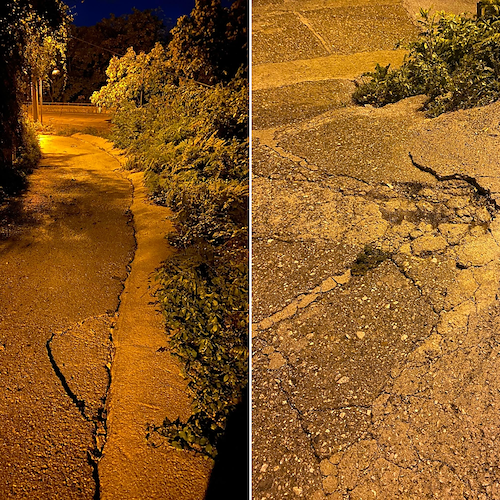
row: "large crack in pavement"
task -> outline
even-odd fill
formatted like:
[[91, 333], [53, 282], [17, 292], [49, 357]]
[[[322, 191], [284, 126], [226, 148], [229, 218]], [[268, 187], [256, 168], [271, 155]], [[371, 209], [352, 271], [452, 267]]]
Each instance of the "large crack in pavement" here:
[[441, 175], [434, 169], [428, 166], [420, 164], [414, 160], [414, 159], [410, 151], [409, 156], [414, 166], [420, 170], [429, 173], [435, 177], [438, 181], [461, 180], [466, 182], [475, 188], [480, 195], [486, 196], [491, 203], [494, 204], [495, 208], [499, 208], [495, 200], [491, 198], [491, 192], [480, 184], [476, 178], [469, 175], [464, 174], [460, 173], [454, 173], [446, 175]]
[[[257, 426], [268, 410], [258, 404], [262, 389], [269, 392], [269, 384], [255, 374], [271, 373], [281, 391], [275, 395], [297, 414], [297, 427], [312, 450], [318, 468], [313, 473], [304, 466], [291, 483], [289, 474], [282, 484], [280, 468], [290, 467], [289, 450], [272, 441], [282, 460], [272, 465], [272, 452], [262, 461], [263, 454], [257, 452], [254, 466], [257, 498], [280, 498], [284, 491], [313, 498], [401, 498], [393, 488], [390, 494], [380, 486], [368, 487], [374, 470], [398, 484], [413, 484], [406, 476], [417, 471], [429, 478], [447, 468], [445, 485], [453, 484], [452, 495], [457, 494], [458, 483], [466, 490], [464, 477], [455, 472], [455, 466], [424, 450], [415, 437], [408, 443], [403, 453], [413, 453], [416, 462], [401, 462], [402, 450], [385, 452], [389, 444], [380, 437], [389, 398], [400, 397], [399, 407], [410, 406], [417, 415], [417, 406], [426, 401], [426, 388], [413, 385], [405, 392], [402, 388], [414, 379], [436, 375], [429, 367], [429, 358], [435, 363], [444, 343], [450, 356], [462, 348], [463, 340], [449, 338], [452, 331], [470, 332], [471, 317], [494, 306], [498, 290], [499, 264], [497, 207], [488, 190], [473, 178], [462, 174], [442, 176], [430, 169], [424, 169], [435, 177], [437, 184], [431, 185], [420, 182], [398, 182], [367, 185], [344, 176], [329, 176], [329, 182], [305, 185], [296, 179], [259, 177], [255, 186], [259, 202], [259, 218], [254, 224], [258, 273], [260, 273], [262, 246], [280, 260], [269, 263], [279, 275], [289, 279], [293, 274], [284, 254], [276, 255], [276, 245], [317, 244], [316, 220], [326, 220], [340, 229], [321, 239], [326, 244], [342, 240], [351, 250], [347, 259], [313, 278], [306, 290], [295, 287], [289, 292], [278, 291], [281, 304], [265, 296], [266, 315], [258, 299], [254, 327], [254, 385]], [[387, 290], [380, 296], [398, 316], [413, 311], [409, 324], [397, 323], [401, 318], [386, 318], [375, 325], [367, 325], [377, 314], [363, 309], [375, 298], [370, 295], [391, 275], [391, 265], [394, 271]], [[352, 276], [350, 270], [355, 260], [366, 251], [367, 245], [379, 249], [388, 256], [360, 276]], [[374, 334], [381, 340], [374, 351], [384, 352], [384, 343], [395, 338], [389, 331], [394, 328], [399, 336], [397, 349], [367, 361], [366, 341]], [[342, 355], [331, 358], [332, 339], [338, 345], [353, 342], [363, 346], [363, 355], [354, 362], [357, 352], [343, 347], [345, 359], [351, 359], [351, 368], [342, 371]], [[415, 305], [411, 305], [406, 294], [404, 300], [390, 299], [390, 290], [401, 292], [405, 286], [415, 291]], [[279, 226], [272, 220], [273, 213], [290, 213], [286, 227]], [[385, 358], [389, 364], [375, 385], [376, 373]], [[286, 206], [281, 207], [279, 193], [286, 189]], [[278, 151], [282, 159], [293, 162], [299, 159]], [[353, 299], [343, 305], [341, 295], [347, 292]], [[368, 378], [358, 377], [366, 366], [371, 372]], [[419, 310], [425, 322], [419, 325], [414, 314]], [[334, 310], [345, 315], [344, 322], [331, 314]], [[314, 210], [305, 212], [311, 198], [315, 200]], [[363, 392], [373, 385], [372, 394], [363, 400]], [[331, 215], [342, 214], [342, 220], [336, 222]], [[445, 406], [454, 409], [444, 399], [438, 403]], [[359, 324], [352, 324], [353, 310]], [[392, 421], [389, 432], [398, 428]], [[369, 227], [383, 227], [374, 233]], [[339, 276], [343, 282], [340, 287], [336, 280]], [[370, 455], [371, 445], [378, 450]], [[331, 402], [340, 396], [338, 405]], [[398, 440], [404, 439], [398, 430]], [[256, 442], [256, 450], [263, 444]]]
[[[169, 210], [150, 201], [142, 173], [134, 172], [126, 175], [133, 189], [131, 210], [134, 215], [134, 255], [129, 267], [124, 289], [120, 295], [112, 339], [115, 347], [111, 370], [112, 379], [105, 405], [107, 420], [107, 436], [101, 459], [98, 464], [100, 499], [165, 498], [187, 499], [202, 498], [205, 493], [213, 463], [201, 456], [167, 446], [153, 447], [146, 438], [147, 425], [160, 425], [166, 416], [173, 421], [177, 418], [187, 421], [192, 412], [191, 401], [177, 361], [159, 348], [165, 345], [165, 324], [154, 297], [158, 285], [155, 280], [157, 270], [174, 252], [164, 239], [172, 230]], [[103, 150], [113, 159], [123, 165], [126, 159], [122, 152], [113, 148], [111, 143], [95, 137], [83, 136], [82, 139]]]
[[63, 332], [53, 333], [46, 344], [47, 353], [53, 369], [66, 393], [78, 409], [83, 419], [93, 425], [93, 448], [88, 450], [88, 459], [93, 471], [93, 478], [96, 485], [94, 498], [98, 500], [100, 496], [99, 476], [97, 466], [101, 457], [107, 434], [106, 415], [106, 401], [111, 381], [111, 368], [113, 347], [112, 342], [112, 333], [114, 317], [106, 314], [99, 317], [89, 318]]
[[[79, 411], [83, 419], [93, 425], [93, 448], [88, 450], [87, 455], [89, 464], [92, 468], [92, 475], [96, 486], [93, 500], [100, 500], [100, 483], [98, 464], [102, 456], [107, 437], [107, 401], [111, 383], [111, 369], [114, 351], [113, 332], [119, 312], [126, 281], [129, 277], [137, 248], [137, 240], [133, 214], [131, 208], [134, 198], [134, 184], [130, 178], [126, 178], [130, 186], [131, 197], [130, 206], [125, 212], [128, 227], [132, 228], [133, 247], [130, 253], [130, 261], [125, 265], [126, 272], [125, 276], [113, 276], [120, 284], [115, 310], [83, 320], [61, 332], [53, 332], [46, 343], [47, 354], [51, 365], [65, 392]], [[91, 143], [82, 136], [72, 136], [81, 142], [93, 145], [107, 154], [116, 161], [116, 158], [100, 145]]]
[[66, 379], [54, 358], [51, 347], [51, 343], [54, 338], [54, 332], [49, 339], [46, 344], [47, 353], [51, 364], [56, 375], [59, 379], [64, 389], [77, 408], [78, 408], [82, 416], [86, 421], [90, 421], [89, 417], [85, 412], [85, 402], [83, 399], [79, 399], [77, 395], [72, 391]]
[[[88, 395], [82, 396], [79, 390], [78, 384], [73, 388], [74, 382], [70, 382], [74, 377], [74, 372], [66, 367], [66, 363], [61, 359], [59, 363], [57, 362], [52, 348], [52, 343], [56, 335], [53, 332], [46, 344], [47, 353], [54, 372], [60, 381], [63, 388], [73, 403], [78, 409], [83, 419], [93, 425], [93, 436], [94, 444], [93, 449], [88, 449], [87, 456], [88, 462], [92, 469], [92, 476], [95, 483], [95, 487], [94, 500], [99, 500], [100, 496], [99, 491], [100, 491], [99, 478], [97, 464], [100, 459], [106, 438], [106, 416], [104, 412], [104, 405], [110, 382], [110, 378], [109, 369], [107, 379], [104, 383], [105, 387], [105, 394], [101, 394], [97, 407], [97, 414], [91, 412], [95, 407], [90, 410], [87, 406], [89, 400]], [[86, 367], [90, 369], [92, 379], [96, 379], [96, 372], [101, 366], [90, 356], [84, 356], [84, 362]], [[107, 367], [111, 357], [111, 351], [109, 351], [108, 361], [105, 366]]]

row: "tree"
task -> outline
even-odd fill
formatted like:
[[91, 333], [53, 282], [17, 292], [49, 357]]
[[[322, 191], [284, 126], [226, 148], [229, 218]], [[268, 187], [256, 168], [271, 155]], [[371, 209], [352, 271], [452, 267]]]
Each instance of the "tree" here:
[[113, 56], [122, 56], [131, 47], [138, 52], [148, 52], [154, 47], [155, 43], [166, 41], [166, 31], [162, 21], [154, 10], [147, 10], [141, 11], [134, 8], [131, 14], [118, 17], [113, 15], [108, 19], [104, 19], [95, 25], [88, 27], [71, 26], [71, 38], [68, 45], [68, 63], [67, 74], [62, 74], [53, 80], [54, 96], [55, 100], [70, 102], [81, 99], [88, 101], [91, 94], [106, 83], [106, 70]]
[[228, 15], [228, 21], [226, 27], [226, 31], [227, 43], [225, 44], [226, 50], [226, 56], [225, 61], [227, 73], [230, 79], [241, 70], [241, 77], [248, 78], [248, 64], [249, 56], [248, 33], [248, 11], [247, 0], [236, 0], [231, 6]]
[[68, 36], [68, 28], [67, 23], [63, 23], [55, 28], [52, 28], [48, 22], [37, 13], [29, 10], [21, 23], [23, 27], [25, 43], [24, 44], [24, 56], [27, 74], [31, 77], [31, 96], [33, 108], [33, 116], [34, 122], [41, 118], [41, 108], [43, 88], [42, 89], [43, 81], [48, 75], [50, 70], [59, 63], [65, 66], [65, 55]]
[[137, 54], [132, 47], [128, 49], [125, 55], [120, 58], [116, 57], [112, 58], [106, 71], [107, 84], [92, 94], [91, 101], [97, 105], [107, 107], [119, 108], [125, 104], [133, 103], [138, 106], [148, 103], [152, 96], [161, 94], [167, 82], [172, 79], [169, 73], [167, 56], [164, 47], [158, 42], [151, 51], [147, 53], [142, 52]]
[[238, 0], [228, 9], [222, 7], [220, 0], [196, 0], [195, 7], [189, 16], [181, 17], [171, 32], [172, 38], [168, 46], [168, 52], [171, 68], [180, 75], [207, 84], [230, 81], [235, 75], [240, 66], [248, 67], [247, 16], [246, 1]]
[[0, 96], [0, 121], [2, 128], [0, 135], [0, 175], [4, 177], [12, 171], [13, 159], [17, 149], [25, 142], [23, 122], [21, 118], [21, 93], [34, 74], [35, 78], [43, 74], [57, 53], [64, 54], [65, 31], [70, 19], [67, 7], [59, 0], [35, 0], [30, 3], [26, 0], [6, 0], [0, 6]]

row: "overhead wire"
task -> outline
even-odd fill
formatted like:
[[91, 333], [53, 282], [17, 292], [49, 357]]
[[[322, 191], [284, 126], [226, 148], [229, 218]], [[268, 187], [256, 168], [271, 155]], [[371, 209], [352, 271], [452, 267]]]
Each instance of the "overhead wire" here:
[[124, 54], [120, 54], [114, 51], [98, 45], [94, 44], [83, 39], [77, 37], [73, 35], [69, 35], [70, 38], [74, 39], [92, 46], [109, 52], [113, 54], [114, 55], [121, 57], [124, 57]]

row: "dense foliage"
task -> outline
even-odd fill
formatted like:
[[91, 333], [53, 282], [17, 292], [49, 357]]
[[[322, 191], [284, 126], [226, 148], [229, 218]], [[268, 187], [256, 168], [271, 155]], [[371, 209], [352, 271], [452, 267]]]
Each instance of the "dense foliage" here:
[[[248, 376], [248, 95], [246, 44], [246, 26], [245, 3], [238, 1], [229, 9], [221, 8], [219, 0], [198, 0], [190, 18], [182, 17], [172, 33], [172, 40], [166, 48], [158, 44], [148, 53], [137, 53], [130, 48], [123, 58], [113, 58], [107, 70], [108, 84], [92, 96], [92, 101], [99, 105], [117, 108], [112, 135], [115, 145], [127, 150], [129, 167], [143, 170], [154, 201], [172, 209], [175, 233], [170, 236], [170, 242], [179, 249], [176, 257], [166, 262], [158, 274], [160, 289], [158, 297], [165, 316], [171, 351], [182, 361], [193, 399], [193, 416], [186, 422], [165, 420], [162, 426], [149, 429], [167, 437], [174, 446], [187, 447], [215, 456], [218, 437], [224, 432], [227, 416], [241, 400]], [[221, 36], [226, 46], [224, 53], [239, 54], [239, 60], [227, 61], [216, 56], [214, 47], [222, 47]]]
[[47, 87], [46, 91], [51, 100], [68, 102], [81, 101], [88, 101], [92, 93], [106, 83], [106, 69], [113, 55], [123, 55], [128, 47], [132, 47], [137, 51], [150, 51], [157, 42], [162, 42], [166, 40], [166, 29], [158, 15], [154, 10], [147, 10], [141, 11], [134, 8], [131, 14], [117, 17], [112, 15], [93, 26], [71, 27], [67, 55], [67, 71], [62, 71], [60, 75], [53, 78], [52, 85]]
[[377, 65], [375, 72], [364, 74], [371, 79], [359, 85], [353, 96], [354, 101], [360, 104], [371, 104], [377, 106], [395, 102], [406, 97], [422, 94], [428, 95], [426, 108], [430, 116], [436, 116], [444, 112], [492, 103], [500, 97], [500, 18], [494, 16], [479, 18], [471, 18], [464, 15], [451, 15], [440, 12], [430, 17], [429, 11], [421, 10], [421, 20], [422, 32], [417, 40], [408, 45], [409, 53], [402, 66], [395, 70]]
[[60, 0], [41, 0], [29, 2], [25, 0], [7, 0], [0, 5], [0, 121], [1, 126], [0, 141], [0, 194], [15, 191], [24, 177], [27, 169], [34, 164], [39, 156], [33, 130], [22, 117], [21, 106], [23, 95], [29, 87], [30, 82], [45, 75], [56, 62], [64, 59], [64, 50], [67, 33], [67, 27], [70, 20], [67, 8]]
[[10, 195], [16, 194], [17, 191], [25, 187], [27, 176], [38, 163], [41, 157], [41, 152], [38, 140], [38, 136], [33, 123], [27, 116], [22, 115], [18, 124], [16, 133], [17, 139], [17, 144], [15, 150], [15, 158], [6, 160], [0, 168], [0, 202]]
[[230, 80], [247, 56], [248, 45], [247, 40], [247, 9], [245, 0], [235, 0], [229, 9], [223, 8], [219, 0], [197, 0], [196, 5], [190, 16], [181, 17], [171, 32], [172, 39], [168, 46], [168, 57], [172, 69], [179, 75], [208, 84]]
[[159, 273], [160, 285], [159, 297], [170, 332], [170, 344], [173, 352], [182, 362], [184, 374], [189, 382], [189, 389], [194, 398], [192, 415], [187, 422], [165, 420], [163, 426], [152, 429], [167, 437], [174, 446], [182, 448], [187, 447], [200, 451], [210, 456], [215, 456], [218, 438], [224, 431], [228, 416], [241, 400], [248, 375], [248, 348], [247, 344], [248, 318], [248, 256], [244, 243], [237, 240], [232, 240], [223, 247], [212, 247], [208, 245], [196, 245], [166, 263]]

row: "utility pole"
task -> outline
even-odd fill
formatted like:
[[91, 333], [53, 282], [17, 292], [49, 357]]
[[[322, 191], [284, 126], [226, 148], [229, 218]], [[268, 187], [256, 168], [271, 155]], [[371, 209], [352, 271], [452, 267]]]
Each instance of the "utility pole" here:
[[31, 90], [32, 110], [32, 114], [33, 120], [34, 122], [38, 122], [38, 99], [37, 95], [38, 93], [36, 89], [35, 82], [31, 81]]
[[33, 121], [43, 124], [42, 103], [43, 105], [42, 98], [42, 80], [40, 77], [37, 81], [32, 81], [31, 84], [32, 111]]
[[39, 110], [40, 124], [43, 125], [43, 92], [42, 79], [40, 78], [38, 83], [39, 85]]

